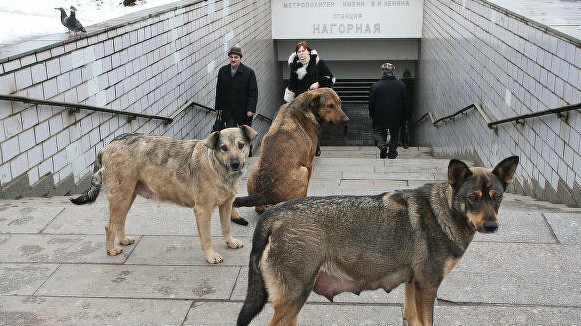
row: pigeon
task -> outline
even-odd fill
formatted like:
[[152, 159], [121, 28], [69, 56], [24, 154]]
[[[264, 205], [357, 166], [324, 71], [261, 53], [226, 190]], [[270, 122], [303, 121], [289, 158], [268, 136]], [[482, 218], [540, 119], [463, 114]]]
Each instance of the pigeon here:
[[70, 10], [70, 16], [67, 16], [65, 11], [62, 7], [60, 8], [54, 8], [61, 11], [61, 21], [64, 26], [68, 28], [68, 33], [69, 33], [73, 32], [75, 37], [77, 35], [79, 31], [87, 33], [85, 29], [82, 25], [76, 18], [76, 15], [74, 10]]

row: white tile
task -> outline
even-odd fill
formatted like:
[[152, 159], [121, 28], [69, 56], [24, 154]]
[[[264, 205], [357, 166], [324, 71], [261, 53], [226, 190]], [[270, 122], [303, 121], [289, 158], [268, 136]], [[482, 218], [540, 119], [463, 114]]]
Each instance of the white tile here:
[[[56, 137], [51, 137], [42, 143], [42, 148], [44, 155], [44, 157], [50, 157], [54, 155], [58, 150], [57, 142], [56, 141]], [[52, 162], [51, 164], [51, 170], [46, 172], [48, 172], [52, 171]]]
[[[33, 127], [38, 124], [38, 110], [36, 107], [32, 106], [28, 109], [24, 110], [20, 113], [22, 124], [22, 128], [24, 129], [28, 129]], [[33, 139], [34, 141], [34, 136]]]
[[69, 76], [68, 74], [60, 74], [62, 75], [58, 75], [56, 79], [57, 83], [58, 91], [59, 93], [63, 93], [69, 90], [71, 85], [70, 81]]
[[17, 84], [17, 88], [20, 89], [24, 89], [32, 85], [32, 76], [31, 69], [29, 68], [22, 68], [24, 69], [17, 70], [15, 73], [15, 79]]
[[[34, 147], [32, 147], [27, 153], [28, 162], [28, 166], [31, 167], [36, 166], [41, 163], [43, 159], [43, 155], [42, 148], [38, 146]], [[30, 180], [31, 183], [37, 182], [38, 178], [37, 180]], [[34, 170], [36, 169], [31, 169]]]
[[52, 78], [57, 76], [61, 73], [60, 66], [60, 61], [57, 57], [57, 59], [52, 59], [46, 62], [47, 76], [47, 78]]
[[2, 157], [4, 161], [5, 162], [10, 160], [16, 156], [20, 151], [19, 148], [18, 137], [12, 137], [7, 139], [0, 143], [0, 149]]
[[16, 91], [16, 84], [15, 77], [14, 73], [4, 75], [0, 75], [0, 91], [4, 94], [8, 94], [12, 93]]
[[55, 171], [59, 171], [63, 169], [68, 163], [66, 153], [64, 150], [62, 150], [54, 154], [52, 158], [53, 159], [53, 163]]
[[58, 94], [58, 88], [56, 80], [56, 78], [55, 78], [44, 81], [42, 85], [44, 94], [46, 99], [51, 99]]
[[34, 84], [40, 83], [41, 82], [47, 79], [46, 67], [45, 64], [36, 64], [31, 67], [32, 79]]
[[29, 166], [26, 153], [21, 153], [21, 154], [10, 160], [10, 169], [12, 173], [12, 177], [14, 178], [19, 176], [23, 174], [27, 171]]

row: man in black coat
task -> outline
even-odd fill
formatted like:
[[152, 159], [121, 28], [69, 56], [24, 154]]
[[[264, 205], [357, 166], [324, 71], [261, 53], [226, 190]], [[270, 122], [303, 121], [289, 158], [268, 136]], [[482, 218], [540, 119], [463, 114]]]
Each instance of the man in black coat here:
[[242, 57], [242, 52], [240, 47], [232, 47], [228, 53], [230, 64], [221, 67], [218, 72], [216, 90], [215, 108], [218, 114], [222, 114], [222, 118], [226, 123], [226, 127], [234, 127], [245, 124], [251, 126], [252, 120], [256, 110], [258, 93], [257, 84], [255, 73], [251, 68], [241, 63]]
[[[218, 115], [222, 114], [222, 119], [226, 123], [226, 127], [236, 127], [242, 125], [246, 125], [251, 126], [254, 115], [256, 111], [258, 93], [256, 76], [254, 71], [247, 66], [241, 63], [242, 55], [242, 50], [238, 47], [233, 47], [229, 50], [228, 55], [230, 64], [221, 67], [218, 72], [216, 90], [215, 108]], [[245, 218], [239, 218], [231, 218], [232, 222], [242, 225], [249, 225]], [[252, 156], [252, 146], [251, 144], [249, 156]]]
[[[380, 157], [394, 159], [398, 156], [397, 149], [399, 138], [399, 131], [404, 122], [409, 119], [409, 112], [406, 93], [406, 88], [405, 84], [394, 76], [395, 66], [390, 63], [384, 63], [381, 67], [382, 75], [382, 79], [371, 86], [369, 97], [369, 116], [372, 118], [373, 124], [375, 144], [380, 150]], [[388, 135], [390, 135], [390, 140], [386, 140]]]

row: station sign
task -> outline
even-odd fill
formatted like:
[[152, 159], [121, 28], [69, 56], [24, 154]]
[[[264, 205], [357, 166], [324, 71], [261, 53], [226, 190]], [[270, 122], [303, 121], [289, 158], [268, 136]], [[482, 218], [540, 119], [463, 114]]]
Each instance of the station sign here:
[[348, 39], [367, 38], [421, 38], [423, 13], [423, 0], [392, 0], [332, 1], [271, 0], [272, 22], [272, 39], [337, 39], [344, 38]]

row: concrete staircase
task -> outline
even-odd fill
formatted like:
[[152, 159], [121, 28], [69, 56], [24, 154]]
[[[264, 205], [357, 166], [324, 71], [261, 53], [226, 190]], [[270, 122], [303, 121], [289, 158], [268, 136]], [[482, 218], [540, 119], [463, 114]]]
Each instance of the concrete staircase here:
[[335, 84], [333, 88], [341, 98], [344, 103], [350, 103], [362, 104], [367, 105], [369, 98], [369, 92], [370, 86], [378, 79], [338, 79]]

